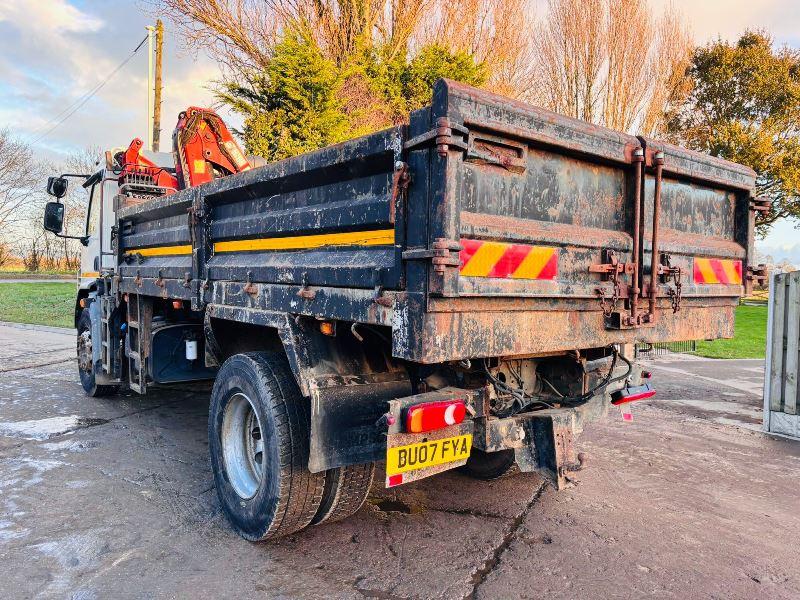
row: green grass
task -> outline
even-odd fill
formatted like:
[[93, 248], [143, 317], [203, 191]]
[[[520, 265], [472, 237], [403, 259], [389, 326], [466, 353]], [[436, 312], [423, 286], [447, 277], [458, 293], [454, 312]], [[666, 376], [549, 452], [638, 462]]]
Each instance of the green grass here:
[[73, 327], [74, 311], [76, 292], [76, 284], [69, 282], [64, 283], [0, 283], [0, 321], [45, 325], [63, 327]]
[[696, 354], [703, 357], [732, 359], [745, 358], [765, 358], [767, 327], [767, 317], [768, 311], [767, 306], [751, 306], [743, 305], [736, 308], [735, 317], [735, 336], [731, 339], [716, 340], [711, 342], [703, 341], [698, 341]]

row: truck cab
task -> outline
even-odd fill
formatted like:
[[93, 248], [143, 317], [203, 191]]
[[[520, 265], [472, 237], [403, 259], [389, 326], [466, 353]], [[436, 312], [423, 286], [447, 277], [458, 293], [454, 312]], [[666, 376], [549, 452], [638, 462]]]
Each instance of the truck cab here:
[[[81, 300], [88, 297], [90, 293], [97, 290], [98, 281], [102, 272], [116, 269], [116, 259], [112, 247], [115, 219], [115, 200], [120, 192], [118, 177], [120, 170], [119, 157], [124, 148], [118, 147], [105, 152], [98, 165], [102, 167], [90, 174], [78, 174], [66, 173], [49, 179], [47, 192], [57, 200], [47, 203], [44, 228], [60, 237], [79, 238], [82, 245], [79, 268], [74, 322], [77, 327], [81, 311]], [[67, 194], [70, 180], [82, 187], [88, 198], [83, 233], [77, 236], [63, 234], [63, 217], [68, 199]], [[145, 157], [166, 170], [175, 170], [171, 153], [143, 151]]]

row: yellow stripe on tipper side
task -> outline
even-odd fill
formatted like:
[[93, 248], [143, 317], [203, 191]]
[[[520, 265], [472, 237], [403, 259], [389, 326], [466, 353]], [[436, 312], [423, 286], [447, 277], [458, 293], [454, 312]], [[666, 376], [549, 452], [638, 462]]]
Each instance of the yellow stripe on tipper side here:
[[137, 254], [144, 257], [161, 256], [188, 255], [192, 253], [192, 246], [189, 244], [185, 245], [165, 246], [147, 248], [131, 249], [127, 249], [125, 252], [126, 255], [133, 255]]
[[305, 235], [301, 236], [262, 238], [215, 242], [213, 246], [215, 252], [257, 251], [310, 249], [328, 246], [360, 246], [393, 245], [395, 240], [395, 234], [394, 229], [337, 233]]

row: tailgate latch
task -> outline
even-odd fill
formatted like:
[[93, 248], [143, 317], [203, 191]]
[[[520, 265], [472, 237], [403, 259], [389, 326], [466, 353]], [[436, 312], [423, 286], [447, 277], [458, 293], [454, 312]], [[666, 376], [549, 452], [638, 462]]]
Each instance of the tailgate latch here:
[[[604, 316], [608, 319], [612, 317], [615, 313], [617, 304], [621, 296], [621, 283], [620, 279], [621, 275], [632, 275], [636, 268], [636, 264], [620, 262], [618, 254], [614, 250], [603, 249], [603, 263], [589, 266], [589, 272], [601, 274], [604, 280], [612, 282], [613, 288], [612, 296], [608, 297], [604, 288], [597, 288], [596, 291], [600, 299], [601, 306]], [[625, 320], [625, 315], [621, 315], [620, 324]]]
[[671, 255], [662, 253], [660, 263], [657, 268], [657, 272], [662, 283], [667, 283], [674, 278], [675, 283], [675, 287], [668, 289], [668, 294], [670, 298], [672, 307], [673, 313], [677, 313], [680, 309], [682, 294], [682, 280], [683, 272], [681, 267], [675, 267], [671, 265]]

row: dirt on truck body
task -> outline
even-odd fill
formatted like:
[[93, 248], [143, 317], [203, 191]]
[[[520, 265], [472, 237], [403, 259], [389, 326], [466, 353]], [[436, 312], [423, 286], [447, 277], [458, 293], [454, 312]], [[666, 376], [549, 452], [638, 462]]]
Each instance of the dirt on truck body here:
[[387, 486], [399, 485], [458, 466], [477, 477], [494, 478], [513, 468], [542, 471], [559, 488], [581, 464], [574, 440], [585, 424], [611, 407], [654, 394], [629, 352], [632, 343], [731, 337], [737, 300], [762, 272], [752, 264], [754, 215], [761, 205], [752, 196], [755, 174], [748, 168], [649, 139], [615, 132], [442, 79], [435, 86], [431, 105], [413, 113], [404, 125], [152, 199], [119, 193], [114, 200], [114, 267], [103, 269], [85, 303], [82, 374], [90, 394], [124, 385], [144, 394], [149, 386], [214, 377], [209, 426], [211, 460], [222, 507], [236, 530], [249, 539], [263, 539], [352, 514], [364, 502], [377, 461], [386, 461]]

